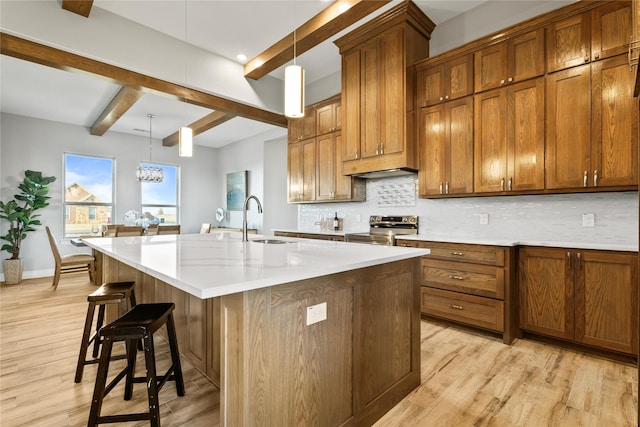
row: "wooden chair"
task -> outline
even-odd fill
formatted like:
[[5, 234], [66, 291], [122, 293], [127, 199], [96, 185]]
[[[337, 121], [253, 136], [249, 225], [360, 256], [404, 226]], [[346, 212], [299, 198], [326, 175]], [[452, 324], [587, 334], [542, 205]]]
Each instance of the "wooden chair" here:
[[158, 228], [157, 234], [159, 235], [180, 234], [180, 225], [159, 225]]
[[93, 279], [95, 272], [95, 258], [93, 255], [84, 253], [76, 253], [62, 256], [60, 252], [56, 241], [48, 226], [45, 227], [55, 262], [55, 269], [53, 282], [52, 284], [53, 290], [56, 290], [61, 276], [62, 274], [79, 272], [84, 271], [88, 271], [90, 280], [93, 284]]
[[200, 234], [205, 234], [209, 233], [211, 228], [211, 224], [207, 223], [204, 223], [201, 225]]
[[143, 234], [143, 230], [141, 226], [124, 226], [120, 225], [116, 227], [115, 232], [115, 237], [132, 236], [142, 236]]

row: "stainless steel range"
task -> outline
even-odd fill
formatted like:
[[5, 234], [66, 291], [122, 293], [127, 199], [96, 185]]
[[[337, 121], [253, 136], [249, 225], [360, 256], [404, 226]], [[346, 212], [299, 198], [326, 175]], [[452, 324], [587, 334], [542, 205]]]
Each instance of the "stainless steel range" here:
[[370, 230], [368, 233], [349, 233], [345, 234], [345, 241], [349, 242], [375, 244], [380, 245], [395, 245], [395, 236], [399, 235], [414, 234], [418, 234], [418, 216], [414, 215], [396, 216], [380, 216], [372, 215], [369, 220]]

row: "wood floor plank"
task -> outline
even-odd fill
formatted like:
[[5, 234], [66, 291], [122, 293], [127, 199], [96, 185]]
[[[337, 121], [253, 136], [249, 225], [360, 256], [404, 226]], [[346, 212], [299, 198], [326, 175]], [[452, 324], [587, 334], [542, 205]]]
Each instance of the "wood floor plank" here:
[[[522, 426], [526, 427], [557, 426], [561, 427], [590, 426], [624, 427], [636, 425], [638, 387], [636, 366], [575, 352], [529, 340], [517, 340], [509, 347], [498, 339], [429, 322], [421, 321], [421, 385], [376, 423], [375, 427]], [[65, 276], [56, 291], [52, 291], [50, 278], [24, 280], [20, 285], [0, 285], [0, 427], [45, 427], [86, 426], [97, 365], [86, 365], [82, 384], [73, 383], [76, 362], [87, 306], [86, 296], [94, 290], [86, 274]], [[183, 357], [186, 396], [177, 398], [174, 383], [168, 382], [159, 395], [162, 426], [219, 427], [219, 391]], [[145, 411], [147, 403], [144, 386], [136, 385], [132, 402], [122, 400], [123, 391], [121, 383], [105, 400], [102, 414], [113, 414], [125, 411]], [[156, 342], [158, 370], [166, 369], [170, 363], [169, 347], [159, 338]], [[125, 362], [120, 360], [112, 362], [111, 377]], [[126, 426], [148, 426], [147, 422], [140, 421]], [[140, 374], [144, 364], [139, 362], [137, 366]]]

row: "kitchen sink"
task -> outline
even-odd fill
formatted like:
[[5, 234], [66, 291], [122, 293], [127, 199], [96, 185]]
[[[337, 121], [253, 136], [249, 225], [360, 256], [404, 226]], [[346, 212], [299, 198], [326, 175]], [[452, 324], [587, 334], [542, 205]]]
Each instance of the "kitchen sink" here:
[[253, 242], [267, 244], [279, 244], [294, 243], [291, 241], [287, 241], [276, 239], [254, 239], [249, 241]]

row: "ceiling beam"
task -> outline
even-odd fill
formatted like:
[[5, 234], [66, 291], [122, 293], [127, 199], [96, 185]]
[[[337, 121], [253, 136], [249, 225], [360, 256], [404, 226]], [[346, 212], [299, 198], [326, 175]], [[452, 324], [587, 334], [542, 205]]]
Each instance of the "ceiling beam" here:
[[68, 52], [15, 36], [0, 32], [0, 53], [6, 55], [36, 63], [68, 71], [83, 72], [96, 76], [100, 76], [122, 86], [140, 86], [143, 90], [163, 95], [167, 95], [188, 103], [210, 109], [281, 127], [287, 127], [287, 120], [283, 115], [244, 104], [190, 88], [105, 63]]
[[[199, 134], [203, 133], [235, 117], [234, 115], [219, 111], [215, 111], [188, 125], [192, 130], [194, 137]], [[179, 141], [178, 131], [162, 139], [162, 145], [169, 147], [177, 145]]]
[[138, 86], [123, 86], [106, 107], [91, 127], [90, 131], [90, 135], [101, 136], [109, 130], [109, 128], [115, 124], [117, 120], [125, 114], [144, 94], [144, 92], [142, 88]]
[[[392, 0], [338, 0], [306, 22], [295, 30], [296, 46], [295, 50], [297, 56], [313, 48], [339, 32], [347, 28], [379, 8], [389, 3]], [[245, 77], [258, 80], [294, 58], [294, 33], [292, 32], [245, 64], [244, 69]]]
[[80, 15], [85, 17], [89, 16], [93, 4], [93, 0], [62, 0], [62, 8], [69, 11]]

